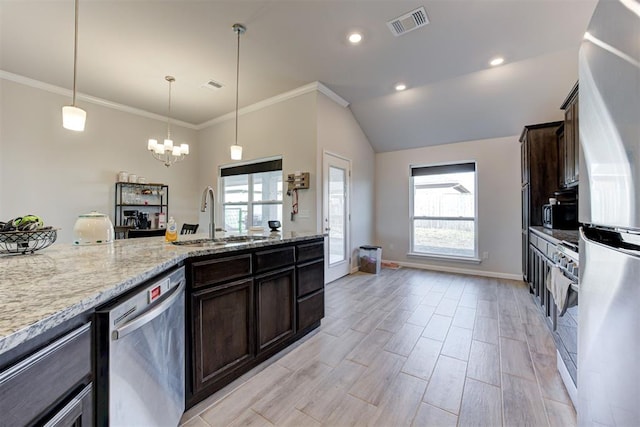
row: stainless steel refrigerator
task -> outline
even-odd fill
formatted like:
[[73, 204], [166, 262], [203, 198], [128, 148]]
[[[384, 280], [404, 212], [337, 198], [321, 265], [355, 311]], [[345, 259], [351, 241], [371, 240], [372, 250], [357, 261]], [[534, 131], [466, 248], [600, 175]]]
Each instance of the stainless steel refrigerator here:
[[579, 124], [581, 151], [580, 158], [579, 218], [582, 225], [580, 239], [580, 277], [578, 343], [578, 425], [640, 426], [640, 2], [636, 0], [601, 0], [596, 7], [580, 50], [579, 61]]

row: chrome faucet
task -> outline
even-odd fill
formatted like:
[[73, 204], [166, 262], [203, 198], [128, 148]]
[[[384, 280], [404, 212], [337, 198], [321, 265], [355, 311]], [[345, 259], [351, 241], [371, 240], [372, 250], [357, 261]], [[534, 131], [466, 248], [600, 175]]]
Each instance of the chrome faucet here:
[[211, 186], [207, 186], [204, 191], [202, 196], [201, 207], [201, 212], [206, 212], [207, 204], [207, 196], [210, 195], [211, 201], [210, 213], [209, 236], [212, 241], [215, 237], [215, 196], [213, 188]]

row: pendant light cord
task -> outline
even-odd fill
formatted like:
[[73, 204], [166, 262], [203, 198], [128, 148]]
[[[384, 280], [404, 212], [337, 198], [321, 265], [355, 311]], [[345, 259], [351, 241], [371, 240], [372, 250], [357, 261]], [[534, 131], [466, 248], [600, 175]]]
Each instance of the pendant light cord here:
[[174, 80], [174, 78], [169, 76], [165, 78], [169, 83], [169, 99], [168, 104], [167, 125], [167, 139], [171, 139], [170, 127], [171, 107], [171, 95], [172, 83]]
[[72, 104], [75, 108], [76, 104], [76, 79], [77, 61], [78, 39], [78, 18], [79, 4], [79, 0], [75, 0], [75, 17], [74, 40], [74, 57], [73, 80], [73, 87]]
[[240, 46], [240, 42], [241, 28], [236, 28], [237, 36], [237, 52], [236, 75], [236, 104], [235, 108], [236, 112], [235, 117], [235, 145], [239, 144], [238, 143], [238, 119], [239, 97], [239, 64]]

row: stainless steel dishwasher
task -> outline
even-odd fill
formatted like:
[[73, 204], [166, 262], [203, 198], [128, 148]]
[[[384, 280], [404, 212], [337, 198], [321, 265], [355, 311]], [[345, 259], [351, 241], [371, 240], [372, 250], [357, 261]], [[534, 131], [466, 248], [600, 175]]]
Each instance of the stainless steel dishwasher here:
[[177, 426], [185, 408], [185, 276], [183, 266], [155, 279], [132, 294], [127, 295], [96, 311], [96, 402], [97, 426]]

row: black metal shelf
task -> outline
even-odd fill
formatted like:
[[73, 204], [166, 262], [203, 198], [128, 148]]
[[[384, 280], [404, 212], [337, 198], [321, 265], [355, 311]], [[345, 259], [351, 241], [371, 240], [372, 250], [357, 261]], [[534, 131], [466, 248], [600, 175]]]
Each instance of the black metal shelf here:
[[[169, 193], [168, 185], [157, 183], [140, 183], [116, 182], [115, 187], [115, 226], [126, 226], [123, 211], [131, 208], [143, 211], [147, 211], [151, 214], [158, 213], [165, 213], [166, 220], [168, 217]], [[144, 197], [151, 198], [151, 201], [159, 201], [159, 203], [125, 203], [125, 200], [131, 201], [131, 199], [126, 197]], [[154, 194], [144, 194], [139, 190], [156, 190]], [[133, 189], [135, 191], [127, 191]]]

